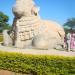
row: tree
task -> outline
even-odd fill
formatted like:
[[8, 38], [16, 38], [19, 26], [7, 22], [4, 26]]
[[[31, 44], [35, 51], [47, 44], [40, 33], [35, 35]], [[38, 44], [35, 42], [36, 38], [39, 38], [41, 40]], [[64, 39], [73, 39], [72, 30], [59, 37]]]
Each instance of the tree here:
[[8, 24], [9, 18], [9, 17], [2, 12], [0, 12], [0, 33], [5, 29], [10, 29], [11, 26]]
[[66, 32], [67, 31], [71, 31], [69, 32], [74, 31], [75, 31], [75, 18], [70, 18], [72, 19], [68, 19], [66, 23], [63, 25]]

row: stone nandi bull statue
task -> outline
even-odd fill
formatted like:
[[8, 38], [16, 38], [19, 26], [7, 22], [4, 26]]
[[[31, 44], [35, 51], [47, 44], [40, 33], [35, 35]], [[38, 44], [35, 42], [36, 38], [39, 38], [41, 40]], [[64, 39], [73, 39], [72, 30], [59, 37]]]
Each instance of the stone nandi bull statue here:
[[[5, 36], [4, 40], [5, 38], [4, 45], [10, 46], [8, 45], [14, 45], [15, 47], [22, 48], [27, 48], [32, 47], [36, 49], [44, 49], [55, 48], [59, 46], [63, 45], [64, 37], [64, 32], [63, 28], [59, 26], [56, 22], [49, 21], [45, 21], [41, 20], [39, 14], [38, 15], [39, 10], [36, 6], [33, 0], [16, 0], [16, 3], [14, 7], [13, 8], [13, 12], [15, 16], [13, 23], [12, 29], [9, 33], [9, 31], [5, 31], [3, 32], [4, 36], [6, 33], [8, 37], [6, 38]], [[9, 37], [10, 39], [10, 40], [8, 39]]]

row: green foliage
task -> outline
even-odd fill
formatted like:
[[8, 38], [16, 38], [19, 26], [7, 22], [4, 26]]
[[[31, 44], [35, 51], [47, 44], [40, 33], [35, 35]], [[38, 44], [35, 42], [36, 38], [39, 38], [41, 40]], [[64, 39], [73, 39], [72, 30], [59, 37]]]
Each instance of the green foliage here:
[[3, 40], [3, 36], [1, 34], [0, 36], [0, 42], [4, 41]]
[[0, 12], [0, 22], [8, 22], [9, 18], [9, 17], [2, 12]]
[[10, 70], [11, 71], [23, 73], [37, 75], [75, 75], [75, 57], [67, 57], [53, 56], [38, 55], [28, 55], [15, 53], [1, 52], [0, 53], [0, 69]]
[[67, 31], [71, 31], [69, 32], [74, 31], [75, 31], [75, 18], [70, 18], [72, 19], [68, 19], [66, 23], [63, 25], [66, 32]]
[[10, 27], [8, 23], [9, 17], [2, 12], [0, 12], [0, 34], [3, 30], [8, 29], [12, 28], [11, 27], [11, 25]]

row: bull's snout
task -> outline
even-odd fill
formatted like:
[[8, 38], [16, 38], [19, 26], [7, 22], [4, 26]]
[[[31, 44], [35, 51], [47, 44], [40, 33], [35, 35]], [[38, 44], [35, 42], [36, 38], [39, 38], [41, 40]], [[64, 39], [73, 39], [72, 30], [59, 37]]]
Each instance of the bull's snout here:
[[23, 11], [20, 7], [16, 6], [13, 6], [12, 10], [14, 14], [16, 17], [20, 17], [23, 16]]

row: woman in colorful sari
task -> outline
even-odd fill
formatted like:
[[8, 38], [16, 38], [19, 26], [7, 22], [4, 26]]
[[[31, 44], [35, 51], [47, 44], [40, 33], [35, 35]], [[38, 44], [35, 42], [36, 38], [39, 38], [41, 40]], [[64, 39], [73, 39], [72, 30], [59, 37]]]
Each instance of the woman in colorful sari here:
[[75, 48], [75, 33], [73, 31], [71, 35], [71, 39], [70, 46], [71, 50], [74, 50]]

